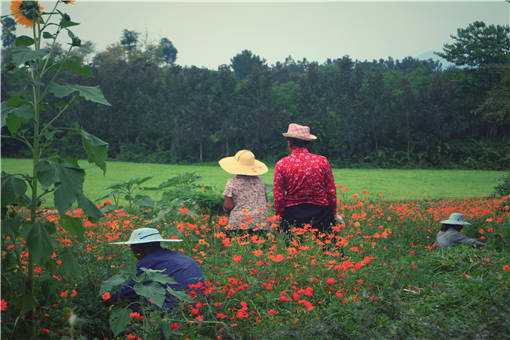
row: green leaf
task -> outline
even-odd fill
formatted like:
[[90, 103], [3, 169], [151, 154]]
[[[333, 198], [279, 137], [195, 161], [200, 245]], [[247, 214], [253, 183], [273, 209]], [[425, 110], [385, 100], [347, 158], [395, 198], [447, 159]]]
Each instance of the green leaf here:
[[36, 174], [39, 181], [44, 188], [47, 189], [57, 181], [56, 172], [55, 166], [47, 160], [41, 160], [36, 166]]
[[93, 135], [81, 129], [81, 133], [83, 146], [87, 155], [89, 163], [95, 164], [103, 170], [103, 174], [107, 173], [106, 172], [106, 163], [108, 148], [108, 143]]
[[70, 208], [74, 202], [78, 199], [78, 195], [82, 193], [83, 183], [85, 174], [84, 170], [73, 164], [65, 163], [60, 164], [56, 164], [55, 170], [58, 183], [59, 183], [54, 193], [54, 199], [55, 205], [61, 215], [64, 215], [68, 208]]
[[91, 220], [96, 221], [102, 216], [101, 212], [92, 201], [90, 201], [83, 193], [79, 193], [81, 194], [78, 194], [78, 205], [83, 209], [85, 213]]
[[27, 190], [27, 185], [25, 181], [13, 175], [3, 172], [1, 174], [1, 202], [2, 208], [10, 204], [20, 202], [22, 198]]
[[79, 264], [77, 260], [76, 259], [77, 256], [72, 252], [71, 248], [67, 247], [66, 247], [64, 251], [61, 253], [62, 263], [62, 269], [64, 273], [66, 276], [77, 277], [80, 275]]
[[105, 292], [110, 292], [115, 288], [125, 283], [127, 280], [124, 276], [120, 274], [116, 274], [107, 280], [103, 281], [101, 285], [99, 294], [101, 295]]
[[44, 33], [43, 31], [43, 38], [46, 39], [53, 39], [54, 37], [54, 35], [50, 34], [51, 33], [45, 31]]
[[58, 98], [62, 98], [67, 96], [77, 91], [81, 97], [87, 100], [101, 104], [111, 106], [109, 102], [105, 98], [102, 92], [98, 86], [88, 86], [65, 84], [67, 85], [61, 85], [53, 82], [48, 85], [48, 90]]
[[146, 195], [137, 195], [136, 194], [134, 203], [139, 207], [144, 208], [154, 208], [156, 203], [152, 198]]
[[19, 107], [14, 108], [9, 106], [5, 103], [2, 103], [2, 115], [5, 120], [5, 124], [8, 128], [11, 135], [15, 135], [21, 126], [30, 121], [33, 117], [33, 112], [32, 108], [28, 105], [23, 105]]
[[111, 105], [105, 98], [101, 90], [98, 86], [87, 86], [75, 85], [75, 88], [79, 91], [80, 95], [81, 96], [87, 100], [101, 104], [109, 106], [111, 106]]
[[134, 285], [133, 289], [138, 295], [143, 297], [147, 299], [151, 303], [156, 305], [161, 308], [164, 302], [166, 293], [165, 289], [158, 283], [152, 282], [147, 284], [139, 283]]
[[16, 108], [21, 106], [26, 103], [27, 103], [26, 100], [24, 100], [22, 96], [18, 95], [14, 96], [11, 96], [11, 97], [7, 99], [7, 104], [9, 107]]
[[48, 85], [48, 91], [58, 98], [63, 98], [71, 94], [77, 90], [73, 87], [69, 85], [60, 85], [56, 83], [52, 82]]
[[45, 227], [39, 223], [33, 224], [31, 229], [27, 236], [27, 247], [34, 263], [42, 263], [49, 258], [53, 249], [49, 235]]
[[164, 274], [164, 270], [157, 270], [145, 268], [141, 268], [141, 271], [145, 273], [145, 279], [149, 281], [152, 281], [160, 283], [164, 285], [169, 284], [173, 284], [177, 283], [175, 280], [168, 275]]
[[91, 77], [93, 74], [92, 69], [90, 66], [86, 65], [82, 65], [81, 61], [77, 58], [69, 58], [64, 62], [63, 67], [68, 70], [74, 73], [74, 74], [86, 77]]
[[167, 292], [169, 293], [178, 299], [185, 302], [192, 303], [193, 301], [190, 296], [187, 295], [184, 291], [176, 290], [173, 289], [169, 287], [167, 287]]
[[72, 235], [77, 238], [81, 240], [84, 238], [84, 228], [81, 219], [72, 217], [67, 215], [63, 215], [60, 220], [62, 225], [64, 228], [66, 230]]
[[2, 220], [2, 234], [5, 235], [9, 235], [14, 239], [19, 235], [21, 226], [22, 226], [25, 221], [19, 216], [21, 215], [16, 215], [13, 217], [7, 217], [6, 219]]
[[35, 41], [31, 37], [24, 35], [17, 37], [15, 41], [15, 46], [29, 46], [33, 44], [34, 44]]
[[[61, 21], [60, 25], [61, 25], [62, 28], [64, 28], [80, 25], [79, 23], [74, 22], [70, 20], [65, 20], [67, 21]], [[68, 32], [70, 32], [69, 30]]]
[[121, 333], [125, 330], [128, 325], [130, 320], [130, 315], [129, 317], [130, 312], [131, 311], [126, 308], [120, 308], [116, 309], [112, 309], [109, 320], [110, 323], [110, 327], [115, 337]]
[[17, 66], [22, 65], [29, 61], [38, 60], [44, 58], [48, 54], [49, 50], [47, 49], [34, 50], [30, 48], [22, 46], [24, 47], [16, 47], [12, 49], [12, 59], [13, 63], [17, 65]]

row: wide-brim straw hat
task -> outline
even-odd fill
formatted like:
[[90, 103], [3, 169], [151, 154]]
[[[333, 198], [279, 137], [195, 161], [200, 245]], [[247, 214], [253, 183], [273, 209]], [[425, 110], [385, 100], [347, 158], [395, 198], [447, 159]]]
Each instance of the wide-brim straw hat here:
[[456, 225], [468, 226], [472, 224], [466, 221], [465, 222], [464, 215], [461, 213], [452, 213], [447, 220], [443, 220], [440, 222], [441, 224]]
[[260, 161], [255, 159], [255, 155], [251, 151], [247, 150], [239, 150], [234, 156], [230, 157], [226, 157], [222, 159], [218, 162], [221, 168], [227, 172], [231, 174], [239, 175], [254, 176], [262, 175], [268, 171], [268, 167], [264, 163]]
[[314, 135], [310, 133], [310, 129], [308, 126], [296, 124], [297, 123], [290, 123], [287, 132], [282, 133], [283, 136], [286, 137], [290, 138], [294, 138], [307, 141], [313, 141], [317, 139], [318, 138]]
[[160, 234], [158, 230], [154, 228], [140, 228], [132, 231], [129, 240], [124, 242], [113, 242], [109, 244], [123, 245], [142, 244], [146, 243], [161, 242], [182, 242], [182, 239], [163, 239]]

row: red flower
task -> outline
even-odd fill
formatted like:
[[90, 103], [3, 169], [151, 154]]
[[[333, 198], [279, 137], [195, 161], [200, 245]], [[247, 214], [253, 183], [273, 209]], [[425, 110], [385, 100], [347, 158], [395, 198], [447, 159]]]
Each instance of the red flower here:
[[174, 330], [178, 330], [181, 326], [182, 325], [178, 322], [174, 322], [170, 323], [170, 326], [171, 330], [176, 331]]
[[334, 278], [330, 277], [329, 276], [326, 280], [326, 283], [330, 285], [332, 285], [336, 283], [336, 280]]
[[279, 312], [277, 310], [273, 309], [270, 309], [266, 312], [270, 315], [277, 315]]
[[508, 272], [506, 271], [510, 271], [510, 265], [506, 264], [507, 265], [503, 265], [502, 269], [504, 270], [502, 271]]
[[236, 312], [236, 317], [239, 319], [248, 319], [249, 315], [248, 311], [244, 309], [241, 309]]
[[51, 331], [47, 328], [42, 328], [41, 331], [41, 333], [45, 334], [49, 334], [50, 332]]
[[59, 293], [60, 297], [65, 298], [68, 296], [68, 291], [66, 290], [64, 290]]
[[71, 297], [73, 297], [77, 296], [77, 290], [75, 289], [73, 289], [71, 293]]
[[220, 319], [224, 319], [227, 318], [227, 315], [223, 313], [217, 313], [216, 316], [216, 318]]
[[312, 311], [314, 308], [313, 304], [308, 301], [303, 299], [303, 300], [298, 301], [298, 303], [303, 305], [307, 311]]
[[282, 293], [279, 297], [279, 301], [282, 302], [289, 302], [292, 300], [283, 294]]
[[240, 262], [242, 260], [242, 256], [238, 255], [234, 255], [232, 258], [233, 261], [236, 262]]
[[111, 296], [112, 295], [108, 292], [104, 292], [102, 295], [102, 299], [103, 301], [107, 301], [110, 300]]
[[204, 317], [201, 315], [198, 316], [197, 317], [196, 315], [195, 320], [200, 321], [204, 321]]
[[191, 211], [187, 208], [185, 207], [181, 207], [183, 208], [178, 209], [178, 212], [181, 214], [187, 214]]
[[2, 311], [2, 312], [7, 310], [8, 306], [8, 302], [6, 300], [2, 299], [0, 299], [0, 311]]
[[137, 319], [142, 321], [143, 319], [144, 321], [144, 317], [138, 312], [131, 312], [129, 316], [134, 319]]
[[41, 274], [43, 270], [42, 269], [40, 266], [36, 265], [34, 268], [34, 273], [40, 274], [40, 272]]

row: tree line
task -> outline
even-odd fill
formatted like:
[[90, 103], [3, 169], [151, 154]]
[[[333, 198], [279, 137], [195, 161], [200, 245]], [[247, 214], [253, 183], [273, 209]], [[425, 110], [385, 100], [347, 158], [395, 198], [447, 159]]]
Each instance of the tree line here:
[[[328, 156], [335, 166], [418, 167], [509, 169], [510, 163], [510, 27], [474, 22], [452, 35], [452, 43], [446, 44], [438, 54], [456, 66], [446, 68], [434, 60], [420, 60], [410, 57], [399, 60], [389, 58], [363, 62], [345, 56], [320, 63], [290, 58], [272, 64], [247, 49], [232, 57], [229, 65], [221, 65], [216, 70], [176, 65], [178, 50], [169, 39], [163, 38], [157, 43], [146, 42], [137, 32], [125, 30], [119, 42], [111, 45], [103, 51], [95, 53], [91, 43], [84, 42], [73, 57], [91, 68], [91, 74], [65, 73], [69, 80], [89, 84], [99, 84], [112, 107], [99, 107], [83, 101], [74, 103], [70, 114], [64, 118], [64, 125], [78, 124], [108, 142], [110, 159], [160, 163], [211, 162], [242, 148], [251, 149], [258, 158], [271, 162], [286, 154], [286, 145], [281, 134], [292, 121], [310, 126], [319, 139], [313, 146], [313, 151]], [[17, 81], [17, 73], [9, 68], [9, 40], [15, 32], [3, 21], [2, 102], [8, 93], [25, 93]], [[2, 139], [3, 157], [23, 157], [28, 151], [14, 141]], [[78, 152], [77, 142], [62, 135], [59, 150], [71, 154]], [[44, 103], [43, 109], [48, 115], [62, 104], [55, 100]], [[66, 53], [64, 45], [56, 56]]]

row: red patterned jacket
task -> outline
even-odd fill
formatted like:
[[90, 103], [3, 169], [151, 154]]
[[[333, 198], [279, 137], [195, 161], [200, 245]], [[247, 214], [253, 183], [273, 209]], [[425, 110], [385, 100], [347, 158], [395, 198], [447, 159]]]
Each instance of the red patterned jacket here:
[[306, 148], [302, 147], [292, 148], [292, 154], [283, 158], [276, 163], [274, 177], [274, 204], [275, 210], [278, 215], [283, 216], [286, 207], [307, 203], [316, 205], [329, 206], [336, 209], [336, 189], [331, 167], [326, 157], [310, 153]]

